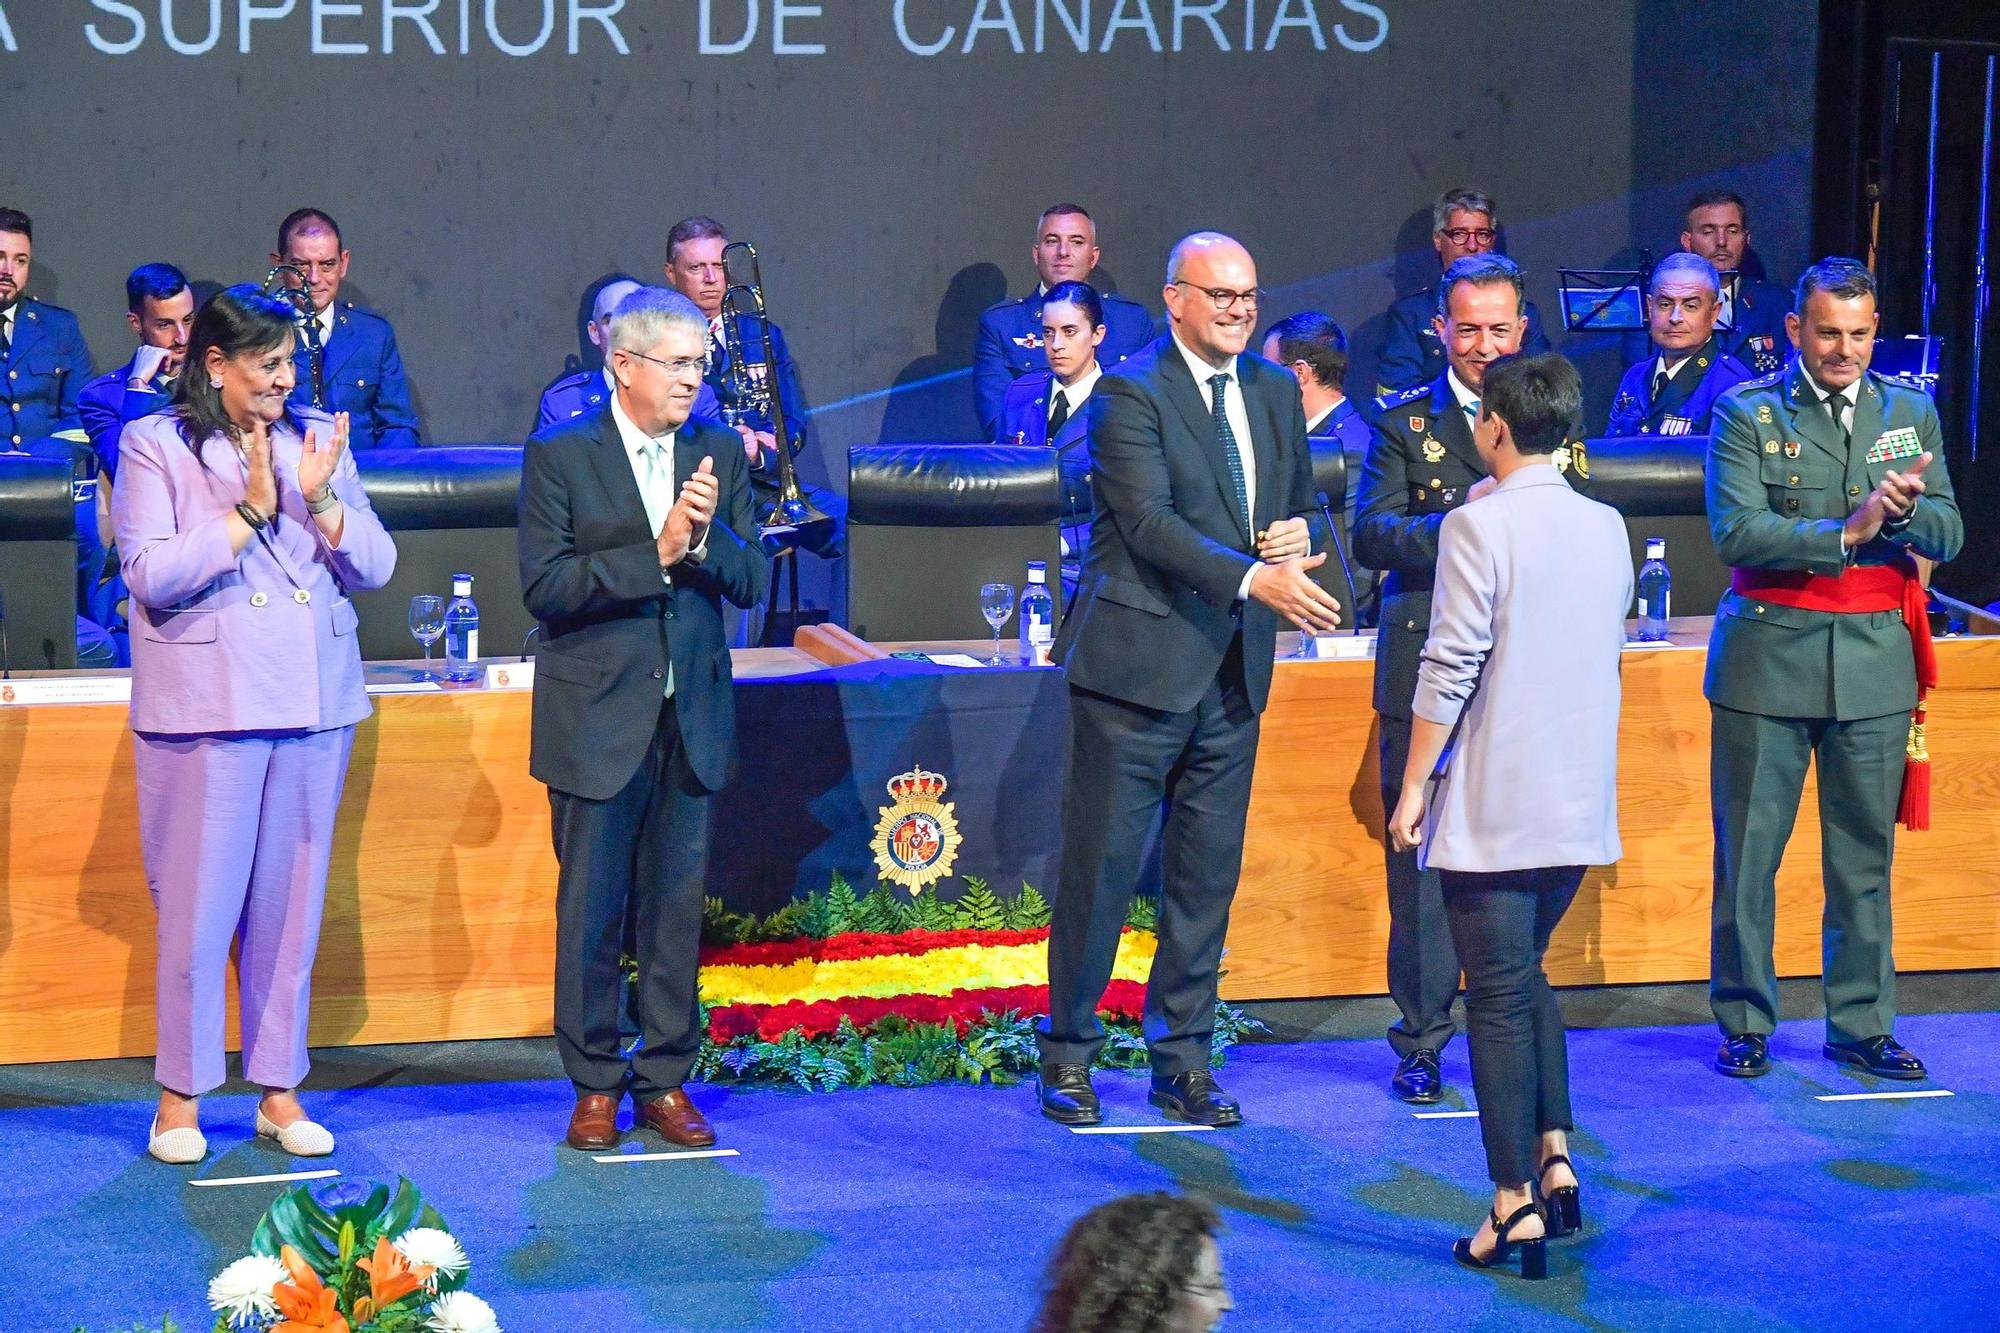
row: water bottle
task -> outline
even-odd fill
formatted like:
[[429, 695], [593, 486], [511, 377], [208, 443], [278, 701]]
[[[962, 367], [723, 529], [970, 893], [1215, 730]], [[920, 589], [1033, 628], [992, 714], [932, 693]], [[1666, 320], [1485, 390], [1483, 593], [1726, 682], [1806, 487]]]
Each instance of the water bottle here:
[[468, 683], [480, 680], [479, 653], [479, 613], [471, 595], [473, 575], [461, 572], [453, 574], [452, 583], [453, 596], [446, 610], [444, 619], [447, 656], [445, 678], [451, 682]]
[[1671, 598], [1671, 576], [1665, 560], [1665, 542], [1663, 538], [1651, 537], [1646, 542], [1646, 559], [1639, 572], [1637, 584], [1638, 641], [1658, 642], [1667, 640]]
[[1045, 561], [1030, 561], [1027, 567], [1027, 585], [1020, 598], [1017, 611], [1021, 661], [1025, 664], [1050, 665], [1054, 630], [1053, 615], [1053, 601], [1047, 587]]

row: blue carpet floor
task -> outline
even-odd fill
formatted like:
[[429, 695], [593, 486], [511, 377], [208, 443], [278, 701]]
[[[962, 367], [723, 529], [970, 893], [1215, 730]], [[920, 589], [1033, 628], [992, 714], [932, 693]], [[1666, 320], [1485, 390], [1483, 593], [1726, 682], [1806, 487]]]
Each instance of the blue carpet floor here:
[[[1989, 1328], [2000, 1314], [2000, 1019], [1987, 1012], [1905, 1017], [1899, 1030], [1951, 1097], [1823, 1102], [1819, 1095], [1901, 1089], [1843, 1071], [1820, 1058], [1818, 1021], [1786, 1024], [1772, 1045], [1781, 1067], [1762, 1081], [1726, 1081], [1707, 1069], [1715, 1035], [1704, 1025], [1576, 1030], [1571, 1047], [1588, 1232], [1556, 1249], [1547, 1283], [1463, 1272], [1449, 1262], [1450, 1241], [1473, 1226], [1487, 1198], [1475, 1119], [1419, 1119], [1385, 1091], [1390, 1056], [1378, 1036], [1276, 1042], [1241, 1048], [1222, 1075], [1249, 1118], [1237, 1132], [1079, 1137], [1041, 1120], [1026, 1089], [875, 1090], [819, 1096], [695, 1088], [734, 1158], [603, 1166], [557, 1145], [570, 1100], [546, 1041], [321, 1052], [308, 1104], [341, 1138], [331, 1164], [349, 1178], [412, 1176], [443, 1212], [474, 1258], [472, 1288], [495, 1304], [509, 1333], [597, 1330], [1022, 1330], [1033, 1310], [1043, 1259], [1068, 1222], [1092, 1204], [1135, 1189], [1198, 1189], [1220, 1203], [1230, 1227], [1221, 1245], [1238, 1307], [1228, 1326], [1255, 1330], [1539, 1328], [1727, 1330]], [[205, 1333], [204, 1283], [242, 1247], [277, 1185], [192, 1189], [187, 1179], [295, 1170], [288, 1158], [250, 1137], [248, 1095], [213, 1096], [205, 1114], [215, 1152], [198, 1168], [168, 1168], [141, 1155], [149, 1111], [145, 1061], [0, 1069], [0, 1333], [104, 1332], [167, 1313]], [[1099, 1076], [1113, 1122], [1153, 1125], [1138, 1076]], [[1469, 1089], [1462, 1042], [1445, 1059], [1455, 1092]]]

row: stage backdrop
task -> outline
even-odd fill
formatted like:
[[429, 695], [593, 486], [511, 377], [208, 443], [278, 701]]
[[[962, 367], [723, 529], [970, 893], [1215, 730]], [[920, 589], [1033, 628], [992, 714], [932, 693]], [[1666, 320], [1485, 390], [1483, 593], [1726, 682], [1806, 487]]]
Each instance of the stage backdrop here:
[[[77, 311], [102, 368], [129, 355], [120, 280], [137, 263], [168, 259], [215, 283], [262, 277], [279, 217], [309, 203], [339, 219], [355, 257], [347, 294], [392, 318], [431, 441], [518, 440], [530, 426], [539, 389], [578, 354], [579, 294], [608, 271], [658, 276], [665, 229], [682, 214], [710, 212], [760, 248], [770, 304], [797, 349], [821, 444], [808, 475], [844, 484], [843, 448], [854, 441], [972, 437], [968, 367], [980, 308], [1033, 282], [1028, 252], [1038, 211], [1055, 199], [1083, 202], [1099, 219], [1106, 278], [1156, 310], [1166, 248], [1194, 227], [1226, 228], [1250, 244], [1273, 296], [1267, 317], [1322, 306], [1359, 332], [1356, 389], [1369, 391], [1379, 311], [1434, 277], [1426, 208], [1441, 188], [1473, 182], [1502, 201], [1507, 243], [1551, 313], [1556, 265], [1590, 266], [1675, 244], [1681, 200], [1695, 187], [1729, 186], [1751, 198], [1756, 246], [1771, 272], [1788, 279], [1804, 256], [1818, 7], [1809, 0], [752, 0], [0, 0], [1, 202], [30, 211], [38, 226], [33, 292]], [[1600, 411], [1615, 377], [1614, 352], [1581, 346]]]

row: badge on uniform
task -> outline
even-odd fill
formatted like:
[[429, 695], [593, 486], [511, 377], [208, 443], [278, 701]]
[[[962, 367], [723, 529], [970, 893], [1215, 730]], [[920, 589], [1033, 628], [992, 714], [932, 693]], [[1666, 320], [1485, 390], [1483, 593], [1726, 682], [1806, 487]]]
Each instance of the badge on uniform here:
[[1614, 412], [1623, 412], [1631, 410], [1637, 405], [1631, 393], [1620, 393], [1614, 403]]
[[1784, 446], [1784, 456], [1789, 459], [1797, 459], [1801, 453], [1801, 446], [1798, 441], [1787, 440]]
[[1922, 444], [1915, 427], [1898, 427], [1882, 433], [1868, 451], [1865, 459], [1870, 465], [1904, 458], [1915, 457], [1923, 452]]
[[1659, 433], [1663, 436], [1684, 436], [1692, 433], [1694, 421], [1690, 418], [1668, 414], [1662, 417]]
[[1458, 488], [1446, 488], [1442, 493], [1442, 498], [1447, 505], [1455, 504], [1457, 502]]
[[1775, 440], [1765, 440], [1763, 443], [1763, 452], [1768, 455], [1776, 455], [1779, 451], [1779, 442]]
[[1761, 424], [1772, 424], [1774, 419], [1771, 407], [1767, 404], [1760, 404], [1757, 411], [1757, 421]]
[[1042, 348], [1043, 344], [1040, 334], [1033, 332], [1014, 337], [1012, 340], [1016, 345], [1028, 350], [1036, 350]]
[[1425, 419], [1421, 416], [1410, 416], [1408, 420], [1412, 432], [1422, 432], [1425, 428]]
[[1434, 436], [1427, 436], [1423, 441], [1421, 447], [1422, 456], [1425, 462], [1434, 464], [1442, 461], [1446, 453], [1444, 446]]

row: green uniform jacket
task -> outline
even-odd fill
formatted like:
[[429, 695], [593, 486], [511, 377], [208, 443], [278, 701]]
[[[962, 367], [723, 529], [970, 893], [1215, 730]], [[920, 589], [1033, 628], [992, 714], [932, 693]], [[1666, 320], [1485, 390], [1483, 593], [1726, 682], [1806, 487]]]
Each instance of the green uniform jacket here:
[[[1939, 420], [1931, 399], [1919, 389], [1869, 372], [1862, 381], [1846, 446], [1796, 358], [1783, 372], [1742, 384], [1718, 401], [1706, 477], [1706, 508], [1717, 553], [1728, 566], [1838, 575], [1843, 567], [1841, 528], [1886, 471], [1907, 469], [1922, 450], [1934, 455], [1922, 476], [1927, 489], [1905, 528], [1884, 532], [1852, 553], [1855, 565], [1891, 564], [1907, 551], [1941, 562], [1954, 558], [1963, 543], [1963, 525], [1946, 469]], [[1839, 613], [1803, 610], [1729, 593], [1721, 599], [1714, 623], [1703, 693], [1710, 701], [1733, 710], [1767, 716], [1853, 720], [1909, 711], [1916, 703], [1914, 659], [1901, 612]]]

